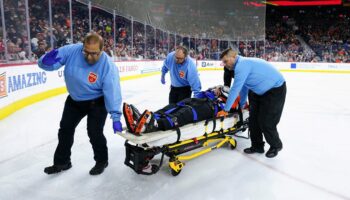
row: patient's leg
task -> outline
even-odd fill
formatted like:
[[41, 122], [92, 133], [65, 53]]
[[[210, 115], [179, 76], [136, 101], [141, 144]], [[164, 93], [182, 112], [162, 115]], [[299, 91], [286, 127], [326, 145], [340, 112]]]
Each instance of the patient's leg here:
[[153, 113], [147, 110], [143, 113], [137, 122], [135, 126], [135, 133], [137, 134], [151, 132], [159, 130], [168, 130], [188, 124], [204, 120], [209, 119], [215, 116], [214, 111], [214, 106], [212, 102], [205, 99], [200, 99], [190, 98], [182, 101], [181, 105], [170, 104], [159, 110]]
[[177, 108], [168, 116], [163, 114], [157, 121], [158, 125], [158, 129], [163, 130], [167, 130], [172, 129], [176, 126], [180, 127], [188, 124], [212, 118], [214, 115], [214, 107], [213, 103], [205, 99], [197, 99], [194, 98], [190, 99], [184, 99], [182, 106], [170, 105], [156, 112], [157, 113], [163, 113], [169, 108], [171, 109], [175, 107]]

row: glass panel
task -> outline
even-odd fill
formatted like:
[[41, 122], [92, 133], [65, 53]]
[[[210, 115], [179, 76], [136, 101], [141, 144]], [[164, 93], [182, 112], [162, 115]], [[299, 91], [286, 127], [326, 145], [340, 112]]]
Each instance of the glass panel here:
[[182, 45], [182, 37], [180, 35], [176, 35], [176, 46]]
[[29, 54], [29, 47], [27, 27], [26, 23], [25, 0], [19, 0], [15, 1], [11, 0], [4, 0], [4, 14], [6, 25], [6, 29], [7, 43], [6, 43], [8, 51], [8, 60], [11, 62], [26, 62], [30, 60], [28, 60]]
[[175, 50], [175, 35], [174, 34], [170, 34], [169, 37], [169, 52], [171, 52]]
[[163, 47], [165, 51], [166, 56], [169, 52], [169, 45], [168, 32], [164, 31], [163, 33], [164, 47]]
[[198, 51], [198, 55], [197, 59], [202, 60], [206, 60], [210, 58], [210, 40], [206, 39], [200, 39], [199, 42], [200, 40], [198, 47], [197, 46]]
[[190, 45], [190, 41], [189, 37], [185, 36], [187, 37], [183, 37], [182, 40], [182, 45], [186, 47], [188, 50]]
[[149, 59], [155, 59], [155, 30], [152, 26], [148, 25], [146, 27], [146, 58]]
[[210, 59], [215, 60], [219, 60], [219, 41], [216, 39], [212, 39], [211, 42], [210, 46], [210, 50], [211, 56], [210, 54]]
[[199, 57], [200, 54], [198, 48], [199, 50], [201, 40], [198, 38], [194, 38], [194, 50], [195, 58], [198, 59], [199, 59], [200, 55]]
[[156, 59], [161, 60], [166, 58], [167, 54], [167, 47], [166, 42], [164, 36], [164, 32], [162, 30], [156, 29], [156, 49], [157, 47], [156, 55]]
[[257, 41], [256, 50], [256, 57], [263, 58], [264, 58], [264, 41]]
[[3, 33], [4, 30], [2, 30], [6, 27], [3, 27], [2, 22], [2, 9], [0, 9], [0, 63], [4, 63], [6, 62], [5, 53], [5, 41]]
[[144, 39], [145, 33], [145, 28], [144, 24], [141, 23], [136, 21], [133, 21], [133, 41], [134, 57], [137, 59], [143, 59], [145, 54], [145, 48], [144, 50], [145, 41], [145, 37]]
[[196, 49], [195, 38], [190, 38], [189, 51], [189, 53], [190, 57], [195, 58], [196, 56]]
[[72, 8], [73, 28], [73, 43], [82, 42], [85, 36], [89, 31], [89, 12], [88, 5], [74, 1], [72, 1]]
[[131, 33], [131, 20], [127, 18], [120, 16], [116, 16], [115, 20], [116, 34], [116, 46], [115, 53], [118, 60], [126, 60], [131, 59], [131, 42], [132, 38]]
[[229, 48], [229, 42], [227, 41], [220, 41], [219, 44], [219, 51], [220, 53], [226, 49]]
[[246, 56], [245, 47], [245, 42], [243, 41], [238, 41], [239, 54], [243, 56]]
[[254, 47], [255, 49], [254, 45], [254, 42], [250, 41], [245, 41], [245, 55], [248, 57], [254, 57]]
[[52, 2], [52, 18], [53, 30], [54, 40], [57, 42], [53, 43], [56, 45], [54, 47], [56, 48], [72, 43], [71, 38], [70, 28], [71, 24], [70, 17], [69, 5], [69, 1], [67, 0], [51, 0]]
[[111, 57], [114, 55], [113, 50], [113, 41], [114, 43], [113, 36], [113, 15], [112, 11], [107, 11], [94, 6], [92, 6], [91, 11], [91, 16], [92, 30], [100, 35], [101, 35], [104, 40], [104, 48], [103, 50]]

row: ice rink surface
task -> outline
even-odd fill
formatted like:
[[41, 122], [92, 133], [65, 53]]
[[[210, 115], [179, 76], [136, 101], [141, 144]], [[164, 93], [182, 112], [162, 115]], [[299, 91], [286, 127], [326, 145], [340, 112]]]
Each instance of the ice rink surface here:
[[[268, 159], [263, 154], [255, 155], [245, 155], [243, 149], [250, 146], [250, 140], [238, 139], [238, 147], [234, 151], [224, 147], [186, 163], [180, 175], [173, 177], [170, 173], [167, 159], [158, 173], [152, 176], [138, 175], [124, 164], [125, 153], [123, 137], [113, 134], [111, 119], [107, 119], [105, 130], [109, 151], [109, 166], [101, 176], [90, 176], [88, 172], [94, 164], [92, 149], [86, 131], [86, 122], [84, 118], [76, 130], [75, 141], [72, 151], [72, 160], [73, 168], [57, 175], [46, 175], [42, 169], [52, 164], [54, 151], [57, 144], [57, 133], [65, 99], [67, 94], [54, 97], [27, 107], [13, 114], [0, 122], [0, 200], [85, 199], [151, 199], [237, 199], [242, 200], [261, 199], [350, 199], [350, 74], [302, 73], [283, 73], [287, 82], [287, 98], [281, 121], [278, 127], [284, 148], [275, 159]], [[167, 104], [169, 88], [169, 78], [165, 86], [160, 84], [160, 75], [121, 82], [123, 101], [134, 104], [142, 111], [146, 109], [155, 110]], [[206, 71], [200, 73], [203, 89], [222, 83], [222, 71]], [[198, 131], [198, 136], [203, 134], [203, 129], [199, 127]], [[269, 150], [267, 144], [264, 150]]]

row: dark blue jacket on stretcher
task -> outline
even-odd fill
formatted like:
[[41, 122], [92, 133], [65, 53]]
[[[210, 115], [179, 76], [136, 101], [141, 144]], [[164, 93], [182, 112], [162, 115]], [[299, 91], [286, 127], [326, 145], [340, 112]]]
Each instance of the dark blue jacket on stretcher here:
[[120, 121], [121, 113], [121, 105], [122, 101], [120, 83], [119, 72], [117, 67], [107, 55], [104, 51], [102, 53], [99, 59], [95, 64], [91, 65], [87, 63], [82, 52], [83, 50], [83, 44], [79, 43], [64, 46], [58, 49], [58, 57], [62, 58], [59, 62], [51, 66], [44, 65], [42, 62], [44, 55], [39, 59], [38, 63], [39, 67], [47, 71], [52, 71], [57, 70], [63, 66], [65, 66], [64, 72], [64, 76], [68, 92], [74, 101], [83, 101], [96, 99], [104, 95], [106, 109], [111, 115], [112, 121]]
[[279, 87], [286, 81], [282, 75], [273, 65], [266, 61], [262, 59], [254, 58], [249, 58], [238, 56], [237, 60], [233, 66], [234, 80], [233, 84], [231, 87], [227, 101], [224, 110], [228, 112], [239, 94], [240, 96], [240, 105], [242, 109], [247, 99], [248, 91], [250, 90], [258, 95], [262, 95], [269, 90], [273, 88]]

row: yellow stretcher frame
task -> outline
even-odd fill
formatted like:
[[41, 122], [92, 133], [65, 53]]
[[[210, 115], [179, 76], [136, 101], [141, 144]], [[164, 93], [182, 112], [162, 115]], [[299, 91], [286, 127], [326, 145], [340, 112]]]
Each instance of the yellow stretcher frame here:
[[[214, 150], [218, 149], [227, 144], [232, 150], [236, 148], [237, 142], [233, 137], [234, 133], [241, 130], [247, 128], [239, 128], [233, 127], [223, 130], [223, 120], [221, 120], [221, 130], [212, 132], [212, 133], [190, 139], [185, 140], [180, 142], [176, 144], [164, 145], [166, 147], [168, 156], [170, 157], [169, 162], [169, 166], [171, 170], [171, 174], [176, 177], [181, 171], [185, 164], [183, 161], [191, 160], [198, 157], [211, 152]], [[185, 155], [169, 155], [169, 152], [175, 151], [179, 148], [193, 143], [201, 144], [200, 146], [193, 149], [201, 148], [205, 148], [195, 153]], [[206, 134], [207, 132], [207, 123], [205, 126]], [[211, 146], [212, 143], [215, 143], [215, 145]], [[184, 151], [180, 154], [185, 153]]]
[[[195, 153], [188, 155], [183, 155], [171, 157], [169, 163], [169, 167], [171, 168], [171, 172], [173, 176], [177, 176], [181, 171], [185, 164], [183, 161], [187, 160], [191, 160], [198, 157], [208, 153], [214, 150], [222, 147], [223, 145], [228, 144], [230, 145], [231, 149], [235, 149], [237, 145], [237, 143], [235, 139], [231, 136], [225, 136], [224, 138], [214, 139], [209, 139], [205, 142], [203, 143], [202, 147], [208, 147], [204, 149]], [[215, 141], [217, 144], [213, 146], [209, 146], [210, 143], [214, 143]], [[208, 134], [208, 138], [210, 138], [212, 134]]]

